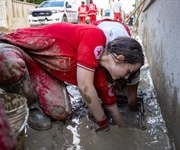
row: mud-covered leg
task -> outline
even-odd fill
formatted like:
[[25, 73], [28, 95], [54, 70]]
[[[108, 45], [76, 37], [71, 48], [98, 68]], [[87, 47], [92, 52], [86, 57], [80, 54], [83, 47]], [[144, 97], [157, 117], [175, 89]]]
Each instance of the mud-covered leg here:
[[39, 74], [39, 77], [34, 79], [37, 80], [32, 83], [35, 83], [34, 87], [38, 94], [40, 99], [41, 99], [40, 103], [41, 109], [42, 107], [43, 112], [52, 118], [57, 120], [61, 120], [65, 118], [67, 115], [71, 113], [72, 109], [71, 103], [70, 102], [70, 98], [66, 88], [66, 86], [64, 82], [59, 80], [52, 76], [51, 76], [45, 72]]
[[[28, 121], [29, 126], [35, 129], [40, 130], [45, 130], [52, 127], [51, 120], [46, 116], [59, 120], [64, 119], [67, 115], [71, 113], [71, 106], [70, 99], [65, 86], [64, 82], [59, 80], [46, 71], [40, 66], [28, 55], [23, 51], [15, 46], [2, 43], [4, 44], [0, 44], [0, 59], [1, 57], [0, 66], [0, 84], [3, 89], [7, 92], [13, 92], [24, 95], [29, 101], [33, 100], [37, 101], [30, 107], [30, 113]], [[38, 102], [37, 99], [37, 94], [38, 96]]]
[[33, 122], [34, 123], [29, 125], [33, 128], [41, 130], [45, 130], [51, 128], [52, 126], [50, 118], [45, 115], [44, 114], [41, 110], [38, 103], [39, 103], [38, 96], [33, 87], [33, 84], [30, 78], [25, 60], [28, 58], [28, 59], [30, 63], [32, 59], [27, 56], [22, 50], [12, 45], [3, 43], [0, 43], [0, 86], [5, 92], [9, 93], [13, 93], [20, 94], [26, 97], [27, 99], [28, 105], [30, 109], [29, 119], [31, 123]]
[[51, 128], [52, 126], [52, 124], [50, 118], [44, 114], [40, 107], [40, 104], [39, 99], [37, 94], [33, 88], [32, 84], [30, 80], [29, 74], [27, 72], [24, 77], [17, 83], [9, 86], [1, 86], [2, 89], [8, 93], [15, 93], [20, 94], [26, 97], [28, 102], [29, 110], [30, 111], [28, 121], [28, 125], [33, 128], [37, 130], [46, 130]]
[[28, 72], [28, 70], [25, 62], [24, 59], [25, 56], [23, 54], [25, 53], [21, 53], [21, 49], [19, 49], [16, 47], [12, 45], [3, 43], [0, 43], [0, 88], [2, 88], [5, 92], [9, 93], [13, 93], [20, 94], [26, 97], [27, 98], [27, 102], [29, 106], [36, 100], [38, 99], [38, 97], [34, 89], [33, 88]]
[[22, 95], [26, 97], [27, 101], [29, 107], [35, 102], [38, 100], [38, 96], [34, 89], [33, 88], [32, 84], [30, 80], [30, 78], [28, 72], [26, 72], [24, 76], [20, 79], [20, 81], [14, 84], [6, 86], [0, 86], [0, 88], [2, 88], [5, 92], [10, 93], [14, 93]]

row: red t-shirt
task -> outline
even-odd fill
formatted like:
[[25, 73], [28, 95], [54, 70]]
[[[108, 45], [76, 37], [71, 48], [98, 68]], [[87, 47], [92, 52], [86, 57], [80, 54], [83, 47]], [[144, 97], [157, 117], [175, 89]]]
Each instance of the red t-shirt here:
[[88, 5], [88, 14], [89, 16], [93, 15], [97, 15], [95, 14], [99, 11], [98, 10], [95, 4], [91, 3], [89, 4]]
[[26, 52], [45, 70], [60, 80], [67, 82], [71, 84], [77, 85], [77, 75], [76, 77], [77, 66], [81, 67], [90, 71], [95, 72], [94, 84], [96, 89], [98, 93], [99, 98], [106, 104], [111, 104], [115, 103], [116, 99], [114, 91], [111, 85], [108, 84], [106, 80], [108, 74], [104, 68], [99, 67], [98, 59], [99, 59], [101, 54], [104, 49], [106, 42], [106, 38], [102, 30], [95, 26], [83, 25], [76, 25], [68, 23], [57, 23], [53, 24], [39, 27], [19, 29], [12, 33], [0, 37], [0, 40], [5, 40], [10, 43], [19, 47]]
[[78, 9], [79, 15], [80, 17], [84, 16], [82, 17], [86, 17], [86, 14], [88, 10], [88, 7], [86, 5], [82, 4], [83, 5], [80, 5]]

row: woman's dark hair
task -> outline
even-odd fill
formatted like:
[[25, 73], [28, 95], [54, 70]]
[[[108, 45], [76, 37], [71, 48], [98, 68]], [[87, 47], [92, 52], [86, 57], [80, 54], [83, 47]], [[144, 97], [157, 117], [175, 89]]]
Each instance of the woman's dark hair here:
[[[119, 37], [115, 39], [107, 44], [107, 50], [109, 54], [111, 54], [114, 59], [118, 59], [116, 57], [116, 55], [122, 55], [126, 58], [123, 61], [123, 62], [132, 64], [141, 63], [141, 65], [144, 65], [144, 56], [142, 48], [138, 41], [135, 40], [135, 39], [128, 37]], [[115, 81], [110, 77], [108, 79], [111, 83], [115, 84], [116, 89], [120, 88], [126, 85], [126, 83], [131, 83], [132, 79], [137, 77], [140, 73], [140, 69], [137, 70], [137, 71], [130, 75], [128, 79], [127, 80], [123, 79], [119, 79]]]
[[124, 62], [132, 64], [141, 63], [143, 66], [144, 64], [144, 56], [142, 48], [140, 44], [135, 39], [128, 37], [119, 37], [115, 39], [107, 44], [107, 51], [112, 55], [114, 59], [116, 59], [115, 55], [122, 55], [126, 58], [122, 61]]

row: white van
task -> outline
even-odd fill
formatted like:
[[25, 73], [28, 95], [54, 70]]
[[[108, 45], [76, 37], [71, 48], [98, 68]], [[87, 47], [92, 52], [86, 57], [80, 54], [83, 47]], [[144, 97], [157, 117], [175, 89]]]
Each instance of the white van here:
[[73, 4], [72, 4], [65, 0], [49, 0], [43, 2], [34, 9], [30, 10], [28, 17], [28, 20], [30, 24], [30, 26], [37, 26], [49, 24], [59, 22], [63, 22], [78, 23], [78, 11], [77, 7]]

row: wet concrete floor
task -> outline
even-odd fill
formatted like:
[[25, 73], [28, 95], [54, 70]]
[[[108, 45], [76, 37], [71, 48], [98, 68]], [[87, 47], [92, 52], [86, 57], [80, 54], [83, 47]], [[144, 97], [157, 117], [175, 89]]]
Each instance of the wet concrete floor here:
[[69, 92], [74, 96], [71, 98], [73, 107], [73, 112], [66, 120], [62, 121], [53, 121], [53, 127], [46, 131], [38, 131], [33, 129], [26, 125], [25, 130], [25, 135], [23, 139], [20, 139], [23, 145], [25, 150], [172, 150], [171, 141], [168, 135], [167, 129], [158, 103], [155, 94], [147, 62], [141, 69], [141, 76], [138, 91], [139, 104], [139, 108], [137, 112], [131, 112], [128, 108], [125, 101], [120, 98], [118, 102], [119, 106], [119, 110], [123, 115], [125, 121], [127, 125], [127, 128], [120, 128], [113, 124], [111, 118], [109, 118], [110, 130], [107, 132], [102, 131], [98, 132], [95, 132], [97, 126], [91, 114], [86, 106], [83, 101], [77, 89], [77, 87], [70, 85], [68, 87]]

